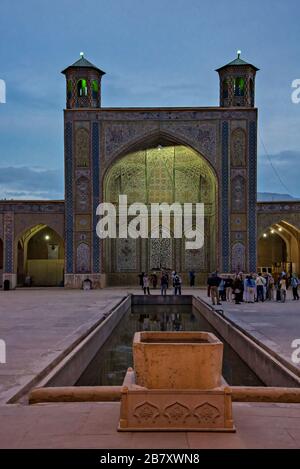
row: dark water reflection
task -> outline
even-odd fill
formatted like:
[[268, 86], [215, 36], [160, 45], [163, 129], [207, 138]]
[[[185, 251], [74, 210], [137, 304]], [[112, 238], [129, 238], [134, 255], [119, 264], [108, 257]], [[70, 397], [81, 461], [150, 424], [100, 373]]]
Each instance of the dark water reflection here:
[[[208, 322], [195, 310], [190, 306], [167, 306], [164, 305], [160, 306], [133, 306], [131, 311], [128, 312], [120, 322], [104, 345], [91, 362], [76, 384], [81, 386], [100, 385], [122, 385], [127, 368], [133, 365], [132, 356], [132, 342], [134, 333], [138, 331], [201, 331], [212, 332], [218, 336], [216, 332]], [[263, 384], [259, 379], [224, 340], [219, 336], [224, 344], [223, 375], [226, 380], [230, 385], [245, 386], [262, 386]]]

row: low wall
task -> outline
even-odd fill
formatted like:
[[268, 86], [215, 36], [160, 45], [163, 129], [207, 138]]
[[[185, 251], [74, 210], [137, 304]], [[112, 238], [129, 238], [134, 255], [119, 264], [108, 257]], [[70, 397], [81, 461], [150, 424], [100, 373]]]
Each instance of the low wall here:
[[[29, 404], [56, 402], [117, 402], [121, 400], [122, 392], [122, 386], [85, 386], [87, 387], [37, 388], [31, 391], [29, 398]], [[256, 402], [279, 403], [300, 403], [300, 388], [283, 388], [247, 387], [241, 387], [233, 386], [229, 388], [231, 392], [233, 402]]]
[[94, 329], [56, 365], [44, 379], [36, 383], [39, 387], [56, 387], [73, 386], [78, 380], [96, 354], [106, 341], [125, 314], [130, 309], [131, 305], [192, 305], [207, 320], [216, 331], [254, 372], [266, 386], [291, 388], [300, 387], [300, 378], [269, 353], [236, 327], [199, 298], [191, 296], [171, 296], [163, 297], [159, 296], [129, 295], [113, 308], [108, 317]]
[[193, 296], [189, 295], [177, 295], [179, 296], [171, 295], [162, 296], [160, 295], [132, 295], [132, 305], [157, 305], [161, 306], [166, 305], [190, 305], [192, 308], [193, 300]]

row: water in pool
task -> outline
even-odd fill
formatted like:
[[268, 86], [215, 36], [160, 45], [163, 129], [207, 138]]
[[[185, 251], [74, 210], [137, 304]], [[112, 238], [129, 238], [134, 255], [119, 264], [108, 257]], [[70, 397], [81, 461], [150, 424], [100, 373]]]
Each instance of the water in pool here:
[[127, 368], [133, 366], [132, 351], [132, 344], [134, 333], [140, 331], [197, 331], [212, 332], [220, 338], [224, 344], [223, 369], [223, 375], [228, 384], [238, 386], [262, 386], [263, 384], [253, 372], [241, 359], [235, 351], [221, 338], [207, 321], [203, 318], [201, 314], [190, 306], [175, 306], [167, 305], [157, 306], [148, 305], [146, 306], [132, 306], [130, 311], [127, 312], [106, 342], [101, 348], [79, 379], [76, 385], [81, 386], [88, 386], [97, 385], [101, 386], [122, 385]]

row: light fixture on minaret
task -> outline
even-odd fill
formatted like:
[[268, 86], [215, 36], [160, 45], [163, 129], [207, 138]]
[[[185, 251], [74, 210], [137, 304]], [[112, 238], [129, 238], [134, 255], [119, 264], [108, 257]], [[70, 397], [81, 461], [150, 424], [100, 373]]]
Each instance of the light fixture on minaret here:
[[101, 108], [101, 83], [102, 77], [105, 73], [86, 59], [83, 52], [80, 52], [80, 58], [73, 64], [62, 71], [66, 78], [67, 95], [66, 104], [67, 109], [82, 108]]
[[238, 50], [236, 59], [224, 66], [216, 70], [219, 74], [220, 80], [220, 107], [255, 107], [255, 81], [256, 73], [259, 69], [253, 65], [241, 59], [241, 51]]

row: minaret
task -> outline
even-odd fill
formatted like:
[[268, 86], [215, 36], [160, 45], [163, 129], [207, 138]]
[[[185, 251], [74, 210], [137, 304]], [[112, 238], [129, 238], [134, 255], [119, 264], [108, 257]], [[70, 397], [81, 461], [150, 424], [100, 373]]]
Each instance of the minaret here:
[[90, 62], [85, 58], [82, 51], [80, 54], [80, 59], [62, 71], [62, 72], [66, 77], [66, 105], [67, 109], [88, 108], [101, 108], [101, 81], [102, 77], [105, 73]]
[[220, 80], [220, 107], [255, 107], [255, 81], [256, 73], [259, 69], [253, 65], [241, 59], [241, 51], [238, 51], [236, 59], [228, 64], [216, 70], [219, 74]]

